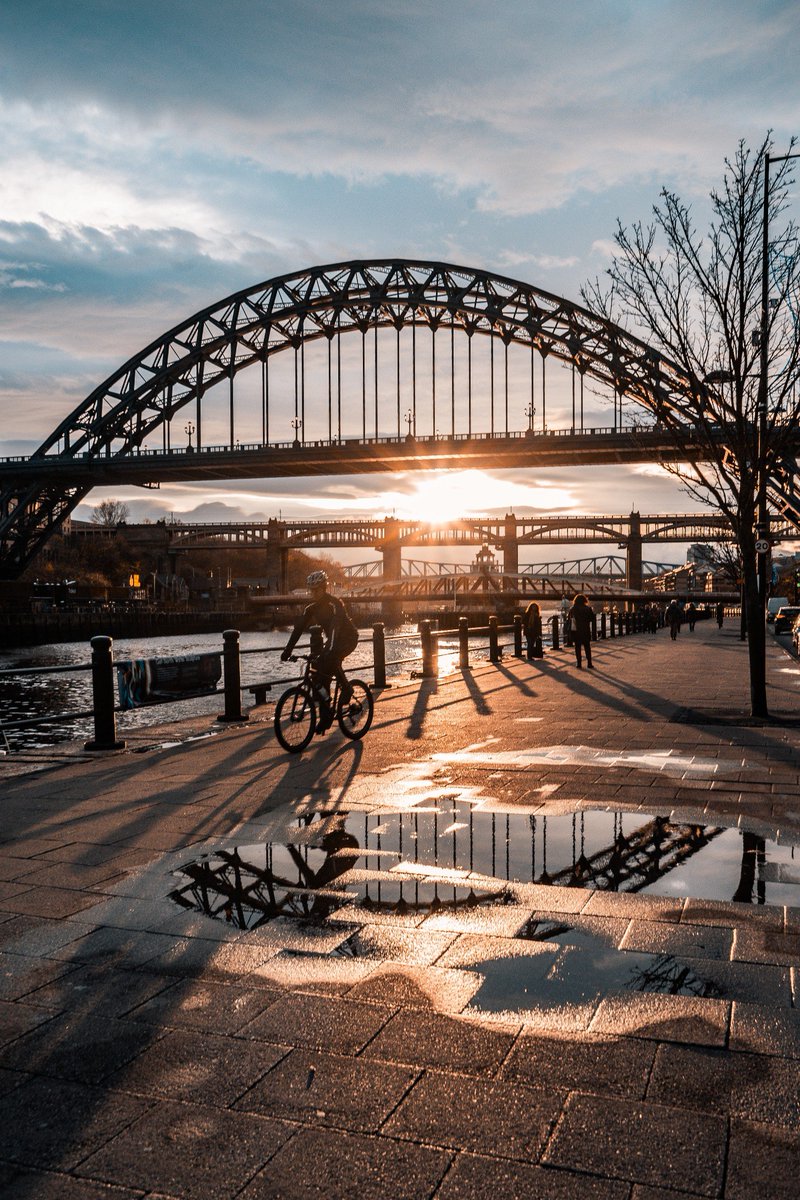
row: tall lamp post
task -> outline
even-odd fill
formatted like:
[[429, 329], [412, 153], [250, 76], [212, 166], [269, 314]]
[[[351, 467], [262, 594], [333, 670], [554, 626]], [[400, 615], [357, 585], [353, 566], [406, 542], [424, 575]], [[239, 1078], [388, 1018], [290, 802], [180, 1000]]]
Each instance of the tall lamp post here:
[[756, 528], [757, 538], [762, 545], [758, 552], [759, 598], [765, 611], [770, 567], [770, 520], [768, 508], [768, 472], [765, 459], [767, 443], [768, 407], [769, 297], [769, 176], [770, 164], [800, 158], [800, 152], [776, 156], [765, 154], [762, 232], [762, 262], [760, 332], [759, 336], [760, 368], [757, 412], [758, 420], [758, 453], [759, 471], [757, 501]]

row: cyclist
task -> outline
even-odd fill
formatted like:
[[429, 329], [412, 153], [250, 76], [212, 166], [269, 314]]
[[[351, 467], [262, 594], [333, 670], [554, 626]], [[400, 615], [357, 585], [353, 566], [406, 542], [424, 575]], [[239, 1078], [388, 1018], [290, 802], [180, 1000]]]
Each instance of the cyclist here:
[[342, 668], [342, 660], [353, 652], [359, 639], [358, 631], [352, 621], [343, 602], [337, 597], [330, 595], [327, 590], [329, 580], [325, 570], [316, 570], [309, 575], [306, 582], [311, 594], [311, 602], [297, 620], [281, 657], [284, 662], [290, 658], [293, 648], [304, 632], [314, 625], [321, 626], [326, 639], [323, 650], [315, 664], [319, 691], [323, 702], [317, 731], [322, 732], [330, 726], [334, 716], [330, 703], [330, 689], [331, 679], [334, 674], [339, 682], [343, 702], [347, 703], [353, 693]]

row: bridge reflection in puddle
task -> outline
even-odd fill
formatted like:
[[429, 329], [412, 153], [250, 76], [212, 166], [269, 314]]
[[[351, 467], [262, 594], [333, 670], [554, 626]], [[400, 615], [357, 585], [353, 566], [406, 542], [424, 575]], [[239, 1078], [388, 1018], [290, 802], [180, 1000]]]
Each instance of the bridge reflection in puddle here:
[[769, 841], [754, 833], [633, 812], [584, 811], [552, 816], [476, 810], [455, 800], [402, 812], [362, 813], [318, 813], [288, 820], [279, 841], [220, 850], [185, 864], [178, 873], [179, 883], [170, 896], [178, 903], [248, 930], [279, 916], [323, 919], [345, 904], [401, 915], [416, 914], [421, 921], [445, 907], [456, 909], [514, 904], [528, 883], [760, 903], [795, 904], [800, 900], [800, 863], [795, 864], [795, 846]]

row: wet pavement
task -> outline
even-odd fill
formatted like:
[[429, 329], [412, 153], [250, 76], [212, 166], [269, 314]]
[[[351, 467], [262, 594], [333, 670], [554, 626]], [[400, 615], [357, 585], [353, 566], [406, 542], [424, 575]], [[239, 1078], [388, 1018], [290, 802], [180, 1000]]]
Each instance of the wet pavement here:
[[3, 1197], [438, 1197], [524, 1196], [677, 1200], [682, 1196], [794, 1198], [800, 1157], [800, 693], [791, 660], [769, 639], [770, 695], [778, 723], [753, 726], [745, 718], [747, 652], [731, 627], [598, 643], [595, 670], [578, 672], [568, 651], [387, 689], [377, 699], [374, 728], [360, 744], [331, 732], [293, 759], [278, 750], [265, 707], [243, 725], [221, 726], [203, 718], [136, 734], [122, 753], [94, 758], [75, 748], [0, 758], [3, 812], [0, 876], [0, 1179]]

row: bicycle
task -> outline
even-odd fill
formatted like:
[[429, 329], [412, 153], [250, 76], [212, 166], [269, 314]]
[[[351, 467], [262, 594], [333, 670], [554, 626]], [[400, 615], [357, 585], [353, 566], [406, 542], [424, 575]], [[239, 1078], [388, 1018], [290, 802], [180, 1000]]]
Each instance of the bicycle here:
[[353, 740], [360, 740], [371, 726], [374, 710], [373, 696], [368, 685], [360, 679], [348, 679], [351, 694], [346, 701], [342, 698], [339, 680], [334, 676], [332, 680], [332, 693], [328, 701], [322, 696], [315, 666], [315, 658], [311, 655], [291, 655], [289, 661], [306, 660], [306, 666], [301, 682], [285, 691], [277, 701], [274, 717], [274, 730], [279, 743], [290, 753], [299, 753], [307, 747], [315, 733], [325, 732], [333, 722], [334, 715], [343, 734]]

